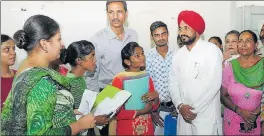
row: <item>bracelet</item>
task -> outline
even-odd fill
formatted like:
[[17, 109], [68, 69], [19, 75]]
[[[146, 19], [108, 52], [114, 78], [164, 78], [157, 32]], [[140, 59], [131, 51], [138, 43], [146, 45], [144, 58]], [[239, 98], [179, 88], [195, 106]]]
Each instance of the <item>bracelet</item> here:
[[181, 107], [182, 107], [183, 103], [181, 103], [178, 107], [179, 112]]
[[236, 111], [238, 107], [237, 104], [234, 109], [234, 112], [237, 113]]

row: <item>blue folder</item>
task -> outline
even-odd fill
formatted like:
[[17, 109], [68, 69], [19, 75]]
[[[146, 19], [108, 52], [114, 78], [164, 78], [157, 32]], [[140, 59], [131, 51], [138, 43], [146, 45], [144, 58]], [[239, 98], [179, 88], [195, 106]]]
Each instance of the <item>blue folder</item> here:
[[164, 123], [164, 136], [175, 135], [177, 134], [177, 117], [174, 117], [170, 115], [166, 115]]
[[141, 98], [143, 95], [149, 91], [149, 77], [148, 75], [142, 76], [141, 74], [141, 76], [130, 78], [130, 79], [128, 78], [123, 81], [123, 84], [124, 90], [129, 91], [132, 95], [128, 100], [125, 105], [125, 109], [128, 110], [140, 110], [145, 108], [145, 103], [142, 102]]

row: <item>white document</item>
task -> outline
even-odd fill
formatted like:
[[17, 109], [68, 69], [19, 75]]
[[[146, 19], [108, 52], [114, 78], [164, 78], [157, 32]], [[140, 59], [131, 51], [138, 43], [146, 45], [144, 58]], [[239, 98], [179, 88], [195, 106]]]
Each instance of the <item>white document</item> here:
[[[127, 91], [123, 90], [119, 92], [112, 98], [112, 99], [108, 97], [107, 97], [92, 111], [94, 114], [94, 116], [103, 115], [107, 115], [112, 112], [114, 113], [109, 117], [109, 119], [113, 117], [115, 114], [117, 109], [121, 107], [127, 100], [131, 95], [131, 93]], [[100, 129], [104, 128], [101, 126], [100, 126], [96, 126]]]
[[96, 97], [98, 93], [95, 92], [87, 89], [86, 88], [83, 94], [82, 98], [78, 111], [84, 114], [82, 115], [76, 115], [76, 118], [77, 120], [84, 115], [86, 115], [90, 113], [96, 99]]

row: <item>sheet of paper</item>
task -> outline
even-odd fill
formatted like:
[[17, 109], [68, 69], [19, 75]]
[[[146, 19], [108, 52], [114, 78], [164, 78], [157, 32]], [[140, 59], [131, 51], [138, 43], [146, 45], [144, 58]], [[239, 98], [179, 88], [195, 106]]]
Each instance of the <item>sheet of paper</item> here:
[[[95, 101], [96, 97], [98, 93], [95, 92], [90, 90], [86, 89], [83, 94], [82, 98], [78, 111], [82, 113], [83, 113], [83, 115], [88, 115], [86, 114], [90, 113]], [[77, 121], [82, 115], [77, 115], [76, 116]]]

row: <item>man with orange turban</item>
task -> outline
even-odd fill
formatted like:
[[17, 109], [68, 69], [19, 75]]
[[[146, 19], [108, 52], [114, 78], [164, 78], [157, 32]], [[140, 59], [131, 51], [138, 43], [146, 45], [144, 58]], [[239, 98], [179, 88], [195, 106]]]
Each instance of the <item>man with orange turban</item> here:
[[172, 100], [177, 109], [178, 113], [177, 134], [180, 135], [222, 135], [222, 125], [220, 103], [220, 90], [222, 79], [222, 63], [223, 57], [219, 48], [211, 43], [203, 40], [200, 37], [203, 33], [205, 29], [205, 21], [199, 14], [193, 11], [186, 11], [188, 10], [180, 12], [178, 19], [179, 35], [184, 46], [177, 51], [174, 56], [172, 62], [172, 68], [170, 72], [170, 92]]

